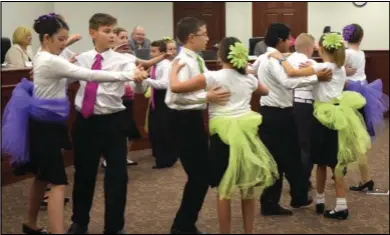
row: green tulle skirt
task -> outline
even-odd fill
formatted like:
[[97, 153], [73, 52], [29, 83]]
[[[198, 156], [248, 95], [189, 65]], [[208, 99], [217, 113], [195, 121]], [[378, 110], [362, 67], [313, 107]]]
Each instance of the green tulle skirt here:
[[242, 199], [253, 199], [258, 197], [263, 189], [272, 185], [279, 176], [276, 163], [272, 156], [262, 142], [258, 136], [258, 127], [262, 121], [262, 115], [252, 111], [247, 114], [237, 117], [229, 117], [223, 116], [212, 118], [209, 125], [211, 135], [218, 134], [220, 138], [225, 144], [229, 145], [229, 164], [217, 189], [218, 194], [220, 199], [230, 199], [234, 193], [236, 189], [240, 190]]
[[364, 120], [358, 109], [362, 108], [366, 103], [365, 97], [356, 92], [344, 91], [341, 96], [327, 103], [315, 102], [314, 105], [314, 115], [319, 122], [330, 129], [338, 131], [338, 150], [337, 161], [338, 161], [335, 172], [337, 176], [343, 175], [343, 169], [352, 163], [362, 163], [366, 162], [366, 154], [371, 144], [371, 140], [366, 128]]

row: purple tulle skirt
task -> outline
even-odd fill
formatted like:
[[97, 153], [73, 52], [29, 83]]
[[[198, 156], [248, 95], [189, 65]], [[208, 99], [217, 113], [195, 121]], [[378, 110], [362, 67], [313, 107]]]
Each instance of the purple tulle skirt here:
[[382, 129], [383, 131], [384, 125], [384, 113], [389, 110], [389, 97], [383, 93], [383, 85], [381, 79], [377, 79], [369, 84], [363, 84], [359, 81], [348, 81], [347, 90], [354, 91], [359, 93], [366, 98], [366, 104], [364, 108], [364, 116], [367, 128], [367, 130], [372, 137], [379, 134]]
[[12, 95], [4, 110], [2, 121], [2, 153], [6, 154], [10, 156], [10, 162], [11, 166], [15, 166], [22, 165], [29, 162], [29, 137], [28, 133], [29, 127], [29, 117], [37, 120], [58, 123], [65, 123], [68, 119], [70, 108], [68, 99], [40, 99], [33, 96], [33, 92], [34, 86], [32, 82], [24, 78], [14, 89]]

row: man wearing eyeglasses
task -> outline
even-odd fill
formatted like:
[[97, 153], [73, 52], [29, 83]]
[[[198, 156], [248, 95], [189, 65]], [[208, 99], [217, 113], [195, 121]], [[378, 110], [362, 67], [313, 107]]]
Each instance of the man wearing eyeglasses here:
[[139, 49], [150, 49], [150, 45], [151, 43], [149, 39], [145, 37], [145, 33], [143, 28], [140, 26], [138, 26], [134, 28], [130, 39], [129, 40], [129, 46], [133, 52]]

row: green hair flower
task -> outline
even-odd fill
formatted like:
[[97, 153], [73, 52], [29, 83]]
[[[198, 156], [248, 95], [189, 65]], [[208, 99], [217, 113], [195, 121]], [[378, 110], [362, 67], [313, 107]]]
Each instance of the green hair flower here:
[[169, 41], [173, 41], [173, 39], [169, 37], [163, 37], [163, 39], [162, 40], [166, 42]]
[[343, 45], [344, 41], [343, 36], [337, 33], [326, 33], [323, 39], [323, 43], [322, 43], [324, 47], [328, 50], [338, 49]]
[[230, 46], [230, 51], [228, 57], [228, 58], [230, 62], [233, 66], [234, 68], [238, 68], [239, 69], [244, 68], [247, 66], [249, 57], [248, 53], [248, 49], [242, 43], [238, 42], [234, 43], [236, 44]]

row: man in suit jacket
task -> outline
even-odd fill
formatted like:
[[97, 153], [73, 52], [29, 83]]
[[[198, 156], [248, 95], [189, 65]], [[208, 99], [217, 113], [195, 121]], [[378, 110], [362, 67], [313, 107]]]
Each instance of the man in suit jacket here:
[[145, 33], [143, 28], [140, 26], [138, 26], [134, 28], [130, 39], [129, 40], [129, 46], [133, 52], [138, 49], [149, 49], [151, 43], [149, 39], [145, 37]]

